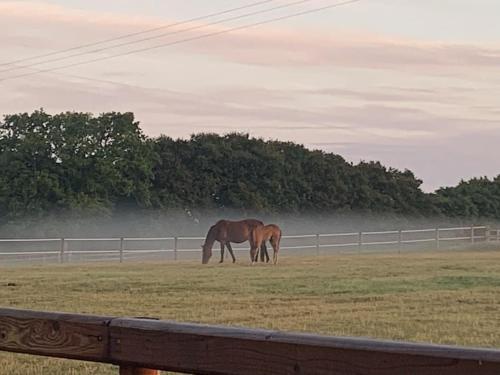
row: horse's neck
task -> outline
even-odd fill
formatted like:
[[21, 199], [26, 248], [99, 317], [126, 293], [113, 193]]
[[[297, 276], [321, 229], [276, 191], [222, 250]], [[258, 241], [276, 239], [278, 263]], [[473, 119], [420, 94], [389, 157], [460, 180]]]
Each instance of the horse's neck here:
[[205, 245], [209, 246], [211, 249], [216, 239], [217, 233], [217, 229], [214, 227], [212, 227], [207, 234], [205, 241]]

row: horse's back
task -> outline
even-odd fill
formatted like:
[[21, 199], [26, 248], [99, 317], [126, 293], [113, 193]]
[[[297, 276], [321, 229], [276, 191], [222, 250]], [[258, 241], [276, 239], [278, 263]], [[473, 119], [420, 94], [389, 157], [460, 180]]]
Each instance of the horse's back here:
[[242, 225], [247, 225], [251, 227], [259, 226], [263, 226], [265, 224], [261, 221], [256, 219], [245, 219], [238, 222], [236, 223], [242, 223]]
[[255, 228], [264, 225], [261, 221], [254, 219], [244, 219], [246, 220], [234, 221], [226, 221], [226, 230], [227, 240], [231, 242], [240, 243], [249, 240], [252, 230]]
[[233, 221], [224, 219], [222, 219], [213, 224], [216, 226], [224, 226], [228, 225], [235, 226], [248, 226], [252, 227], [262, 225], [263, 227], [264, 223], [262, 221], [255, 219], [245, 219], [237, 221]]
[[246, 220], [234, 221], [228, 221], [227, 224], [231, 231], [248, 233], [257, 227], [263, 227], [264, 225], [265, 224], [261, 221], [256, 219], [244, 219]]
[[269, 230], [276, 231], [280, 231], [281, 233], [281, 229], [278, 225], [274, 224], [269, 224], [264, 227], [269, 228]]
[[274, 224], [269, 224], [265, 226], [264, 225], [263, 229], [267, 236], [271, 237], [272, 236], [281, 236], [281, 229], [278, 225]]

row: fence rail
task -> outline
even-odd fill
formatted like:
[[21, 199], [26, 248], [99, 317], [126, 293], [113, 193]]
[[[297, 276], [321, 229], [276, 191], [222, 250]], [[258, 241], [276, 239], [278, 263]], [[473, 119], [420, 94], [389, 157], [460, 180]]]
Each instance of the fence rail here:
[[[158, 258], [175, 260], [201, 252], [200, 244], [204, 237], [153, 237], [149, 238], [133, 237], [73, 238], [24, 238], [0, 239], [0, 263], [31, 261], [32, 262], [63, 262], [110, 260], [122, 262], [134, 259]], [[289, 253], [324, 254], [334, 251], [376, 251], [377, 249], [402, 251], [426, 246], [441, 249], [462, 244], [472, 244], [488, 242], [500, 242], [500, 230], [482, 226], [466, 226], [468, 227], [435, 228], [382, 231], [367, 231], [340, 233], [283, 235], [281, 250]], [[234, 251], [248, 251], [248, 247], [235, 246]]]
[[43, 312], [0, 308], [0, 351], [12, 352], [113, 364], [119, 366], [121, 374], [157, 374], [152, 369], [197, 374], [242, 375], [286, 374], [391, 375], [401, 374], [424, 375], [491, 375], [500, 373], [500, 350], [470, 348], [363, 339], [288, 333], [274, 331], [178, 323], [151, 319], [118, 318], [114, 317]]

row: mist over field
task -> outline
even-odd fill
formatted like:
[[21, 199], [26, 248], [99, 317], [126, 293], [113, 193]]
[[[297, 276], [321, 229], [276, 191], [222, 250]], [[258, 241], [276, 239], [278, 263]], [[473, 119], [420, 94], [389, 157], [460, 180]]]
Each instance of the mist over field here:
[[488, 224], [492, 226], [499, 225], [496, 221], [435, 217], [412, 217], [379, 213], [327, 213], [291, 214], [282, 213], [270, 214], [233, 210], [226, 210], [222, 213], [218, 210], [194, 210], [150, 211], [129, 210], [120, 212], [113, 216], [71, 217], [50, 216], [41, 220], [26, 220], [21, 223], [7, 224], [0, 228], [0, 237], [6, 238], [65, 237], [144, 237], [205, 236], [210, 226], [222, 219], [233, 220], [239, 220], [247, 218], [256, 218], [268, 223], [278, 224], [282, 229], [284, 235], [341, 233], [348, 232], [397, 230], [402, 229], [427, 229], [439, 227], [481, 225]]

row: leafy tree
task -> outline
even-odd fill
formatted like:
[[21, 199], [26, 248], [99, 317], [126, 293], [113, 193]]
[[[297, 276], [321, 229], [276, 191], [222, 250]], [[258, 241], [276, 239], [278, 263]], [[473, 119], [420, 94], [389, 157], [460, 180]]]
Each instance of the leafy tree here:
[[442, 188], [437, 191], [437, 195], [439, 199], [438, 204], [442, 212], [447, 216], [470, 217], [479, 217], [500, 219], [500, 175], [492, 180], [485, 177], [481, 178], [475, 178], [468, 181], [462, 181], [455, 187]]
[[77, 216], [98, 212], [111, 215], [123, 213], [125, 208], [157, 210], [183, 209], [249, 210], [269, 213], [292, 212], [345, 212], [354, 211], [366, 213], [421, 216], [426, 215], [446, 215], [452, 217], [479, 217], [500, 218], [500, 176], [492, 180], [482, 178], [463, 181], [456, 187], [439, 189], [435, 194], [425, 194], [420, 187], [422, 182], [411, 171], [388, 168], [377, 162], [348, 163], [339, 155], [308, 149], [296, 143], [252, 138], [247, 134], [232, 133], [224, 135], [205, 133], [192, 135], [188, 140], [170, 138], [165, 135], [151, 140], [143, 134], [132, 113], [105, 113], [98, 116], [72, 112], [50, 115], [41, 110], [36, 112], [5, 116], [0, 127], [0, 224], [15, 219], [21, 220], [28, 215], [36, 217], [64, 212]]
[[153, 161], [151, 145], [146, 140], [132, 114], [107, 113], [97, 117], [83, 113], [67, 113], [51, 116], [40, 110], [33, 113], [7, 116], [0, 124], [0, 167], [3, 173], [0, 179], [1, 192], [0, 203], [3, 212], [13, 215], [38, 215], [54, 210], [110, 210], [114, 205], [131, 203], [141, 206], [150, 206], [150, 189], [151, 169]]

